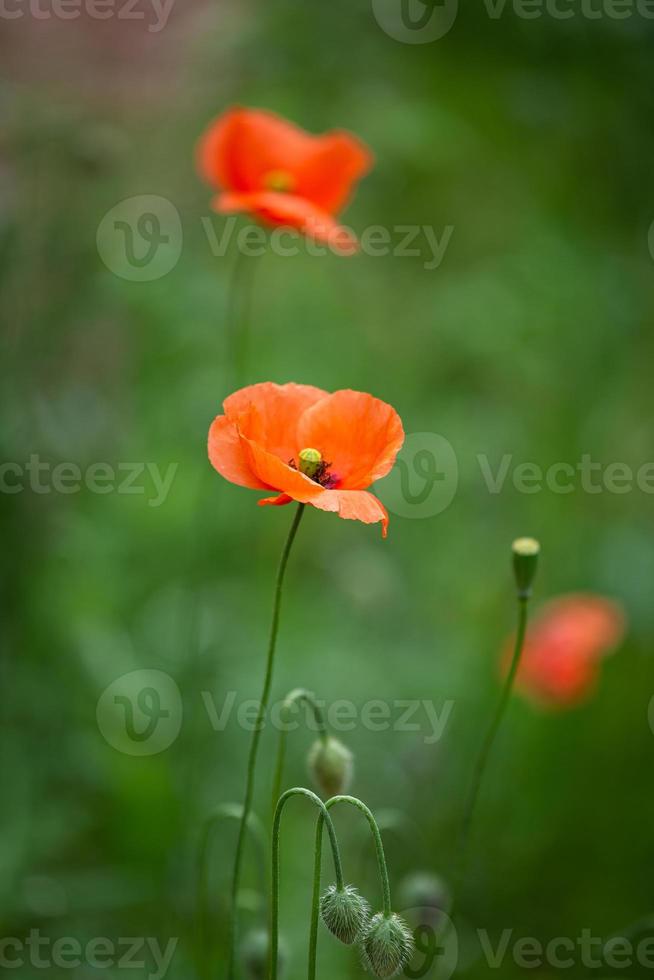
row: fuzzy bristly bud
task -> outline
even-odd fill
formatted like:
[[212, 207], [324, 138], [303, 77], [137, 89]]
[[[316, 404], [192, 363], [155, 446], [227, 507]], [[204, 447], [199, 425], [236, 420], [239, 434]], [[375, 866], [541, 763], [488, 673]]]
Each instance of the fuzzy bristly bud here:
[[415, 947], [411, 931], [405, 922], [395, 912], [388, 916], [379, 911], [370, 921], [361, 943], [364, 966], [378, 978], [390, 978], [395, 976], [405, 968], [411, 958]]
[[309, 752], [308, 759], [308, 766], [311, 777], [326, 798], [345, 793], [351, 784], [353, 773], [353, 756], [343, 743], [331, 736], [316, 740]]
[[315, 477], [319, 471], [323, 462], [321, 453], [317, 450], [313, 448], [305, 448], [300, 451], [299, 456], [299, 469], [302, 473], [311, 478]]
[[323, 922], [330, 932], [345, 945], [352, 945], [360, 938], [368, 922], [369, 916], [369, 905], [353, 886], [347, 884], [340, 889], [335, 885], [331, 885], [323, 895], [320, 902], [320, 911]]
[[533, 538], [525, 537], [514, 540], [512, 547], [514, 572], [519, 598], [527, 598], [531, 595], [533, 581], [536, 573], [540, 548], [539, 542]]
[[[264, 929], [254, 929], [247, 934], [241, 946], [241, 956], [246, 975], [252, 980], [267, 980], [269, 969], [269, 933]], [[286, 959], [285, 950], [281, 941], [278, 948], [278, 976], [282, 975]]]

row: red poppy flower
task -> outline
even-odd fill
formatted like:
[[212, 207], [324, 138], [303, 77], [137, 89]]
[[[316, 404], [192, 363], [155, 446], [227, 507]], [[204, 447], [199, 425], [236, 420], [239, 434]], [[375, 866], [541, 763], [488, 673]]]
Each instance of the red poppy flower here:
[[233, 108], [212, 122], [200, 139], [197, 157], [200, 174], [210, 184], [221, 191], [212, 203], [216, 210], [224, 213], [244, 211], [271, 225], [290, 226], [317, 240], [330, 241], [344, 251], [354, 251], [357, 242], [348, 231], [338, 225], [335, 216], [345, 206], [355, 182], [369, 170], [372, 164], [372, 154], [358, 139], [344, 131], [334, 131], [318, 136], [310, 134], [271, 112], [253, 109]]
[[389, 516], [380, 501], [366, 489], [390, 471], [404, 439], [402, 422], [393, 407], [366, 393], [343, 389], [330, 394], [315, 387], [291, 383], [283, 385], [266, 382], [241, 389], [227, 398], [223, 405], [224, 413], [215, 418], [209, 430], [208, 451], [210, 462], [220, 474], [233, 483], [249, 488], [276, 492], [275, 496], [260, 500], [259, 504], [285, 504], [293, 500], [336, 513], [341, 517], [369, 523], [381, 522], [385, 538]]
[[547, 604], [530, 624], [516, 681], [517, 688], [538, 702], [552, 707], [573, 705], [588, 696], [596, 686], [601, 659], [618, 645], [624, 633], [625, 624], [623, 612], [617, 603], [599, 596], [588, 594], [571, 594], [556, 599]]

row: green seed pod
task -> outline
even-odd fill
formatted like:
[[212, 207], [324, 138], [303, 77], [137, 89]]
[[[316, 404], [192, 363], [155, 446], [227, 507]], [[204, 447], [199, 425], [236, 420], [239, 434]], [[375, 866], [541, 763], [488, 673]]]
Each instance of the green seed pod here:
[[519, 597], [525, 599], [531, 595], [533, 582], [536, 572], [540, 550], [540, 544], [536, 539], [525, 537], [514, 541], [512, 547], [514, 573]]
[[353, 757], [351, 752], [338, 740], [329, 735], [326, 739], [319, 738], [310, 749], [308, 757], [308, 764], [310, 775], [322, 793], [327, 798], [347, 792], [353, 778]]
[[[245, 972], [251, 980], [267, 980], [269, 969], [269, 935], [266, 929], [254, 929], [247, 934], [241, 946], [241, 956]], [[286, 953], [281, 940], [278, 949], [278, 976], [282, 975], [286, 960]]]
[[369, 915], [369, 907], [366, 901], [352, 885], [345, 885], [340, 891], [336, 885], [331, 885], [323, 895], [320, 902], [320, 910], [322, 919], [325, 925], [332, 934], [344, 944], [351, 945], [359, 939], [368, 923]]
[[414, 951], [414, 943], [412, 933], [404, 921], [395, 912], [388, 916], [380, 911], [370, 920], [362, 941], [363, 965], [378, 978], [391, 978], [400, 973], [408, 963]]

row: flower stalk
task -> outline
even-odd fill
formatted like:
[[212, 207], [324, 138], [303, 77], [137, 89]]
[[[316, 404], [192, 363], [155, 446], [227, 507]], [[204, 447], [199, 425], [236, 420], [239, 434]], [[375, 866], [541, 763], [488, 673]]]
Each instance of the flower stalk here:
[[276, 578], [272, 617], [263, 688], [257, 718], [252, 735], [247, 768], [246, 787], [234, 861], [231, 892], [227, 976], [228, 980], [234, 980], [238, 928], [237, 923], [237, 909], [245, 836], [254, 793], [257, 759], [261, 735], [269, 700], [273, 676], [275, 651], [279, 626], [281, 603], [285, 573], [293, 543], [306, 505], [298, 504], [289, 533], [282, 551]]
[[317, 915], [316, 908], [319, 903], [320, 875], [322, 848], [322, 825], [326, 823], [329, 835], [337, 887], [341, 890], [344, 886], [341, 860], [335, 829], [326, 805], [318, 796], [306, 788], [296, 787], [286, 791], [278, 801], [273, 822], [272, 842], [271, 934], [269, 980], [277, 980], [278, 968], [280, 855], [280, 833], [281, 819], [286, 803], [295, 796], [305, 796], [319, 809], [314, 858], [314, 882], [312, 898], [312, 915], [309, 960], [309, 978], [315, 977], [315, 966], [317, 938]]

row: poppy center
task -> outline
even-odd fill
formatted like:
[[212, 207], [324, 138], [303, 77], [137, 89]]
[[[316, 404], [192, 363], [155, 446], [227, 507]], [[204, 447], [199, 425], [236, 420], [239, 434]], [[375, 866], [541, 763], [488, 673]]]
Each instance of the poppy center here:
[[296, 184], [295, 177], [288, 171], [279, 169], [270, 171], [265, 174], [264, 179], [265, 186], [270, 190], [281, 192], [290, 192], [294, 190]]
[[293, 459], [289, 461], [289, 465], [326, 489], [331, 489], [338, 485], [339, 480], [337, 476], [330, 472], [332, 464], [324, 460], [321, 453], [313, 447], [308, 447], [301, 450], [298, 456], [298, 466]]
[[320, 452], [313, 448], [305, 448], [299, 452], [299, 468], [301, 472], [312, 479], [316, 477], [324, 466], [322, 456]]

